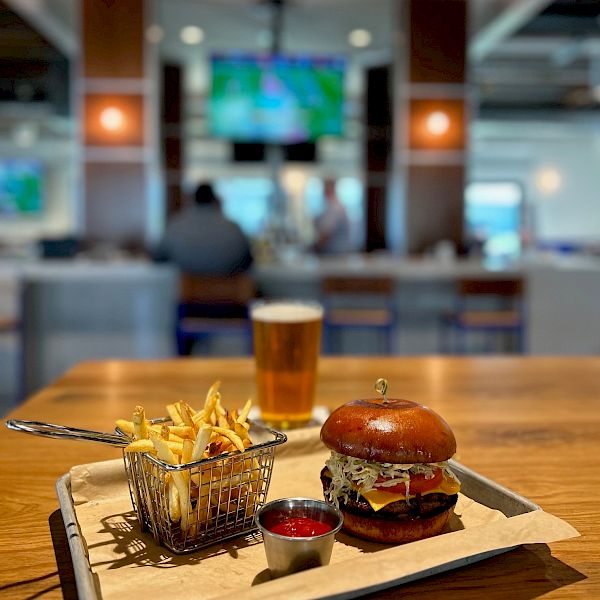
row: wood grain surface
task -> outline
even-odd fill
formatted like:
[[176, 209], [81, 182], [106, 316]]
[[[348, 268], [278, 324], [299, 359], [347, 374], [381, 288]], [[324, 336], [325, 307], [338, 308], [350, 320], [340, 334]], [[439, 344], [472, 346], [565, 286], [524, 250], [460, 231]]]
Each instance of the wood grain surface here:
[[[452, 572], [377, 594], [377, 598], [487, 598], [600, 598], [600, 366], [600, 358], [439, 358], [376, 358], [348, 357], [321, 359], [317, 402], [332, 408], [352, 399], [372, 396], [375, 378], [386, 377], [389, 381], [388, 395], [425, 403], [444, 416], [454, 430], [458, 443], [458, 459], [464, 464], [531, 499], [546, 510], [568, 521], [582, 533], [580, 538], [548, 545], [530, 545]], [[1, 429], [0, 441], [0, 598], [72, 597], [74, 590], [54, 486], [57, 478], [73, 465], [119, 457], [120, 450], [92, 443], [49, 440]], [[13, 412], [9, 417], [52, 422], [111, 432], [115, 419], [129, 416], [135, 404], [143, 404], [149, 416], [162, 416], [165, 404], [182, 399], [198, 406], [212, 381], [221, 378], [224, 405], [239, 406], [254, 392], [253, 363], [248, 359], [194, 359], [147, 362], [113, 360], [81, 364]]]

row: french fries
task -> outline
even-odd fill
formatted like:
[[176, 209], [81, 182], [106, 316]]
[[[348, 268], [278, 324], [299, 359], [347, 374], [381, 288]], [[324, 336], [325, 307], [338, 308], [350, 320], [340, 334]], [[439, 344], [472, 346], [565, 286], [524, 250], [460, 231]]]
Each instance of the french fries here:
[[[185, 402], [181, 401], [165, 406], [172, 423], [154, 424], [147, 420], [143, 406], [135, 406], [131, 421], [117, 420], [117, 427], [133, 439], [125, 448], [126, 453], [147, 453], [170, 465], [177, 466], [190, 465], [189, 469], [166, 469], [157, 479], [161, 501], [169, 520], [180, 527], [183, 535], [195, 536], [212, 515], [239, 510], [246, 514], [252, 507], [258, 487], [260, 465], [255, 458], [236, 458], [252, 445], [249, 430], [248, 416], [252, 403], [249, 399], [240, 411], [225, 409], [221, 403], [220, 382], [216, 381], [209, 389], [203, 407], [197, 411]], [[216, 457], [224, 455], [222, 461], [204, 464], [199, 461]]]
[[145, 413], [144, 408], [140, 406], [136, 406], [134, 410], [133, 415], [134, 434], [135, 438], [139, 440], [148, 438], [148, 430], [147, 423], [145, 417]]
[[244, 452], [245, 449], [242, 441], [238, 435], [227, 427], [227, 423], [225, 420], [225, 427], [217, 426], [213, 426], [213, 431], [229, 439], [240, 452]]
[[171, 477], [166, 485], [168, 485], [169, 501], [169, 516], [172, 522], [179, 522], [181, 518], [180, 502], [178, 490]]
[[202, 424], [197, 433], [192, 453], [192, 461], [196, 461], [202, 459], [209, 443], [212, 431], [212, 427], [205, 423]]

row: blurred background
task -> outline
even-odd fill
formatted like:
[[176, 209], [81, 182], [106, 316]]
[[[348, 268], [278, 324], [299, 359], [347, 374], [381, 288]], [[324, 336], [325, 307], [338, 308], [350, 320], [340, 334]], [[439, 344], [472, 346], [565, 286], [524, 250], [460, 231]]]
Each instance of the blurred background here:
[[[596, 354], [600, 353], [600, 1], [587, 0], [0, 0], [0, 412], [4, 412], [79, 361], [105, 357], [157, 358], [181, 355], [244, 355], [252, 351], [246, 306], [256, 297], [318, 298], [326, 308], [322, 352], [342, 354], [520, 353], [543, 354]], [[201, 181], [212, 185], [212, 195], [194, 194]]]

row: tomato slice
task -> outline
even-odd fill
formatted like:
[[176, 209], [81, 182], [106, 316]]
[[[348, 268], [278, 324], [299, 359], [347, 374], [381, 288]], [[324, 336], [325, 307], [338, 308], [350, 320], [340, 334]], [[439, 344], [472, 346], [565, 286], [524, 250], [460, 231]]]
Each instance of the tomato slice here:
[[[423, 473], [415, 474], [410, 474], [409, 494], [414, 495], [426, 492], [439, 486], [443, 479], [443, 473], [442, 469], [435, 469], [432, 478], [427, 479]], [[402, 494], [406, 494], [406, 487], [404, 483], [402, 483], [392, 486], [380, 487], [382, 486], [377, 485], [390, 480], [390, 478], [379, 477], [376, 481], [374, 487], [381, 491], [386, 492]]]

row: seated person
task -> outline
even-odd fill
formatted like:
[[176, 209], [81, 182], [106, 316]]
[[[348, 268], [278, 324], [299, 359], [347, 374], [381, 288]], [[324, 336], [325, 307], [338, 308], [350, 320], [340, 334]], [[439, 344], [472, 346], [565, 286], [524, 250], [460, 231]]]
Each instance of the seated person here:
[[196, 190], [193, 204], [174, 215], [167, 225], [163, 240], [155, 258], [159, 260], [170, 260], [178, 266], [181, 272], [177, 318], [177, 343], [179, 355], [189, 355], [198, 339], [217, 334], [219, 330], [215, 328], [215, 320], [225, 327], [234, 327], [230, 320], [241, 320], [235, 329], [248, 338], [246, 323], [247, 315], [247, 302], [254, 296], [254, 282], [245, 274], [252, 262], [249, 243], [239, 226], [225, 217], [221, 210], [220, 202], [209, 183], [202, 183]]
[[208, 277], [225, 277], [247, 271], [251, 265], [252, 259], [249, 243], [239, 226], [225, 217], [221, 210], [220, 202], [210, 183], [201, 183], [194, 194], [194, 204], [183, 209], [173, 216], [167, 225], [165, 234], [156, 256], [157, 260], [169, 260], [175, 263], [182, 272]]

